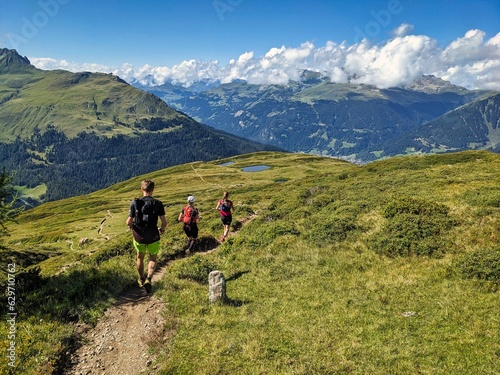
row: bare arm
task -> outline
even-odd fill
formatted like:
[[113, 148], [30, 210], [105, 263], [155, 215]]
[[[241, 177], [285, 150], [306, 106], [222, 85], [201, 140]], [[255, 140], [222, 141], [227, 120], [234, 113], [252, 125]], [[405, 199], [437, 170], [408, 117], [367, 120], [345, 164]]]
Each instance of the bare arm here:
[[161, 228], [159, 229], [164, 230], [165, 230], [165, 229], [167, 225], [167, 223], [165, 215], [161, 215], [163, 216], [160, 216], [161, 224]]
[[133, 222], [133, 218], [131, 217], [127, 217], [126, 221], [126, 225], [130, 227], [131, 227]]
[[161, 215], [163, 216], [160, 216], [161, 226], [159, 229], [160, 233], [163, 234], [167, 225], [167, 223], [165, 215]]

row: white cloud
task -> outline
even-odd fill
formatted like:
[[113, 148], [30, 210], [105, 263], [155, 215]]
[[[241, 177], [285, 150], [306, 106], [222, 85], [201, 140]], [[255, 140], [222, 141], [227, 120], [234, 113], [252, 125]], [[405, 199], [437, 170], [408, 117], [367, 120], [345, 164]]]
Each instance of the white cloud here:
[[392, 36], [395, 37], [403, 37], [408, 35], [413, 32], [414, 28], [414, 26], [410, 24], [404, 23], [392, 31]]
[[413, 25], [403, 24], [393, 31], [391, 39], [379, 44], [372, 44], [365, 39], [349, 46], [345, 41], [340, 44], [330, 41], [323, 46], [317, 47], [311, 42], [306, 42], [297, 47], [288, 47], [284, 46], [271, 48], [264, 56], [256, 57], [253, 52], [247, 52], [232, 60], [226, 65], [222, 65], [217, 61], [187, 60], [171, 67], [146, 65], [138, 68], [126, 63], [120, 67], [110, 67], [94, 64], [83, 64], [47, 58], [30, 58], [33, 64], [41, 69], [63, 69], [73, 71], [89, 71], [110, 72], [130, 82], [135, 80], [144, 84], [159, 85], [167, 82], [187, 86], [200, 81], [209, 81], [227, 83], [238, 79], [257, 84], [283, 84], [291, 80], [298, 80], [304, 69], [325, 73], [334, 82], [348, 82], [370, 84], [382, 88], [404, 85], [425, 74], [432, 74], [458, 85], [471, 89], [479, 88], [500, 90], [500, 33], [485, 41], [485, 33], [480, 30], [471, 30], [444, 47], [439, 47], [437, 41], [425, 35], [412, 35]]
[[435, 42], [424, 36], [406, 36], [402, 38], [397, 37], [389, 41], [384, 45], [380, 46], [372, 46], [366, 45], [362, 46], [362, 51], [356, 49], [350, 53], [345, 67], [347, 71], [353, 73], [357, 77], [352, 81], [355, 83], [371, 84], [381, 88], [385, 88], [407, 84], [424, 74], [428, 74], [427, 70], [432, 60], [435, 49]]

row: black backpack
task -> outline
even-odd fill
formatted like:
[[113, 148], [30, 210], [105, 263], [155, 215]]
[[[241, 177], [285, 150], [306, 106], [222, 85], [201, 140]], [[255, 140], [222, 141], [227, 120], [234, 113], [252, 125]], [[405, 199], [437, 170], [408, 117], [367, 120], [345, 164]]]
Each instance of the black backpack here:
[[223, 200], [222, 205], [221, 203], [220, 210], [222, 211], [231, 213], [230, 212], [232, 206], [230, 200]]
[[160, 235], [157, 226], [158, 217], [157, 202], [154, 198], [142, 199], [144, 198], [135, 198], [134, 201], [135, 213], [133, 221], [132, 233], [135, 239], [138, 243], [144, 243], [146, 244], [155, 242], [160, 239]]
[[135, 209], [134, 224], [140, 228], [152, 227], [156, 227], [158, 218], [156, 207], [156, 201], [154, 198], [146, 199], [139, 198], [135, 198], [134, 201]]

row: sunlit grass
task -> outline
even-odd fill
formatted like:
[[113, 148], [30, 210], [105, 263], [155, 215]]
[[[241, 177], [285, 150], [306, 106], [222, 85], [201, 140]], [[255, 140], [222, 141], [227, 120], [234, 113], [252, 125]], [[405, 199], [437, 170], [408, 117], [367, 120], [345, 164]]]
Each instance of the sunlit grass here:
[[[145, 176], [156, 181], [155, 195], [165, 203], [169, 225], [162, 241], [161, 260], [180, 252], [186, 238], [176, 218], [188, 194], [194, 194], [201, 213], [200, 237], [212, 241], [223, 233], [215, 206], [223, 191], [229, 190], [236, 207], [233, 224], [241, 229], [214, 252], [175, 260], [156, 287], [156, 296], [165, 301], [166, 340], [155, 344], [161, 374], [490, 374], [499, 373], [499, 301], [498, 296], [500, 245], [500, 157], [484, 151], [435, 156], [396, 158], [359, 166], [336, 160], [296, 154], [258, 153], [207, 163], [191, 163], [142, 176], [89, 195], [45, 204], [23, 214], [5, 245], [15, 252], [28, 254], [25, 270], [41, 267], [40, 285], [26, 292], [18, 308], [24, 309], [19, 322], [28, 327], [38, 321], [36, 341], [51, 331], [62, 345], [41, 345], [31, 352], [21, 337], [19, 358], [26, 359], [25, 374], [46, 373], [43, 369], [54, 367], [72, 334], [65, 323], [78, 320], [93, 323], [118, 294], [135, 280], [134, 258], [125, 224], [129, 201], [139, 193], [140, 180]], [[228, 300], [226, 304], [208, 304], [208, 272], [216, 268], [225, 274]], [[272, 168], [256, 173], [241, 172], [242, 166], [267, 165]], [[13, 253], [3, 252], [3, 260], [22, 261]], [[44, 359], [39, 364], [27, 359], [34, 354]], [[392, 243], [410, 251], [393, 251]], [[78, 247], [81, 238], [88, 238], [89, 242]], [[217, 165], [229, 161], [234, 163], [225, 167]], [[249, 223], [241, 227], [241, 223], [252, 217]], [[39, 261], [28, 263], [39, 255]]]

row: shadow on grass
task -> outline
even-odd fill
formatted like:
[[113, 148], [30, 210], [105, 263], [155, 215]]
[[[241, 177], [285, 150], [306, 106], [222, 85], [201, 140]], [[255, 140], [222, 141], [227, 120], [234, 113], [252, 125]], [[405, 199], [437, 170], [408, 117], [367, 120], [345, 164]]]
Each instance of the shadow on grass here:
[[21, 301], [17, 305], [18, 312], [24, 316], [34, 316], [46, 319], [50, 318], [64, 323], [84, 321], [88, 321], [92, 310], [101, 306], [124, 291], [133, 281], [129, 276], [118, 270], [107, 269], [102, 270], [95, 266], [64, 273], [46, 278], [40, 276], [40, 270], [37, 266], [17, 276], [17, 294]]
[[[114, 271], [108, 267], [101, 269], [95, 265], [85, 265], [80, 268], [49, 277], [42, 277], [39, 267], [35, 267], [16, 273], [16, 312], [18, 321], [26, 321], [27, 328], [36, 323], [39, 340], [41, 332], [48, 335], [56, 334], [60, 339], [60, 347], [49, 353], [41, 353], [53, 357], [53, 374], [62, 374], [70, 361], [70, 354], [82, 345], [82, 335], [89, 323], [95, 323], [106, 307], [129, 286], [132, 280], [123, 269]], [[71, 334], [63, 334], [60, 329], [53, 333], [54, 321], [66, 325], [75, 324]], [[20, 360], [30, 355], [30, 350], [23, 347], [18, 354]], [[8, 304], [2, 304], [2, 308]]]
[[240, 307], [251, 303], [254, 301], [248, 300], [243, 300], [227, 298], [226, 299], [224, 302], [225, 305], [232, 307]]
[[236, 280], [242, 276], [250, 272], [251, 271], [245, 270], [247, 271], [241, 271], [237, 272], [234, 274], [230, 276], [226, 279], [226, 282]]
[[[235, 307], [240, 307], [244, 305], [246, 305], [253, 302], [254, 301], [248, 300], [232, 299], [228, 297], [227, 296], [225, 300], [223, 303], [228, 306]], [[251, 271], [246, 270], [244, 271], [240, 271], [235, 273], [227, 278], [226, 281], [227, 282], [233, 281], [238, 279], [244, 275], [250, 272]]]

